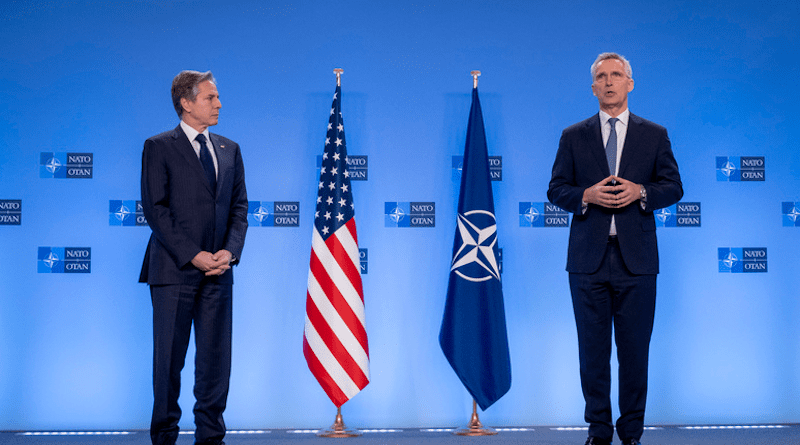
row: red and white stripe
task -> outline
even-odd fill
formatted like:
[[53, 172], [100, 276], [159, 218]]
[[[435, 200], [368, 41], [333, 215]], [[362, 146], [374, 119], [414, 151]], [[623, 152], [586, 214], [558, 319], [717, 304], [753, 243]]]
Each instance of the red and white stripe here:
[[369, 353], [365, 326], [364, 305], [355, 219], [351, 219], [324, 241], [315, 226], [313, 233], [312, 248], [308, 283], [304, 337], [304, 354], [310, 370], [335, 405], [339, 407], [355, 395], [369, 383]]

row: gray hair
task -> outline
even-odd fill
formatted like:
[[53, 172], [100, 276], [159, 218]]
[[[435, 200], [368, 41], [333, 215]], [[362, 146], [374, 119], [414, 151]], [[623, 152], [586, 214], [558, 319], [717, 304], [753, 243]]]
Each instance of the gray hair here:
[[606, 52], [599, 55], [591, 66], [591, 74], [593, 82], [595, 76], [598, 64], [603, 61], [610, 59], [614, 59], [618, 60], [623, 63], [625, 71], [628, 77], [632, 79], [632, 69], [629, 61], [623, 56], [619, 54], [611, 52]]
[[176, 75], [173, 80], [171, 90], [172, 97], [174, 108], [180, 118], [184, 112], [183, 108], [181, 104], [181, 99], [185, 98], [190, 101], [194, 101], [199, 91], [197, 86], [204, 81], [209, 81], [216, 85], [216, 82], [211, 71], [203, 73], [197, 71], [185, 70]]

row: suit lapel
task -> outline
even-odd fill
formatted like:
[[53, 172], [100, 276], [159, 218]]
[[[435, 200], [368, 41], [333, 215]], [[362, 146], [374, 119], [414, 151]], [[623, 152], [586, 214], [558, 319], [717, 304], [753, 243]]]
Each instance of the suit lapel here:
[[182, 128], [178, 125], [173, 133], [173, 137], [176, 149], [185, 160], [186, 163], [193, 172], [201, 177], [208, 191], [213, 192], [210, 185], [207, 180], [201, 163], [191, 143]]
[[623, 147], [622, 155], [620, 160], [619, 173], [620, 177], [625, 178], [625, 175], [628, 165], [632, 164], [631, 160], [636, 154], [636, 150], [634, 147], [638, 147], [638, 142], [641, 135], [641, 123], [639, 118], [631, 113], [629, 116], [628, 126]]
[[218, 192], [221, 185], [226, 178], [225, 177], [226, 172], [232, 171], [230, 167], [233, 162], [230, 150], [220, 138], [219, 136], [209, 133], [211, 139], [214, 147], [218, 165], [217, 186]]
[[586, 137], [588, 146], [592, 156], [598, 164], [605, 177], [610, 176], [608, 162], [606, 158], [605, 149], [603, 145], [599, 114], [596, 115], [588, 119], [584, 130]]

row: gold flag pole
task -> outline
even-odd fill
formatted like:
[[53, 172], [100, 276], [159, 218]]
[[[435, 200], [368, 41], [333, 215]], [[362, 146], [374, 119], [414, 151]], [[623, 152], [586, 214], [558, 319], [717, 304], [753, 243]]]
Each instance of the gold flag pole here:
[[474, 70], [469, 73], [472, 75], [473, 79], [473, 88], [477, 88], [478, 84], [478, 78], [481, 74], [482, 73], [478, 70]]
[[337, 407], [337, 414], [334, 423], [330, 428], [321, 430], [317, 434], [318, 437], [333, 438], [344, 438], [361, 436], [360, 431], [349, 429], [345, 426], [341, 413], [341, 407]]
[[473, 410], [471, 419], [466, 428], [461, 428], [454, 431], [453, 434], [460, 436], [486, 436], [498, 434], [498, 431], [492, 428], [483, 426], [479, 419], [477, 411], [477, 403], [473, 398]]
[[343, 69], [339, 68], [337, 68], [332, 71], [336, 74], [337, 82], [337, 87], [340, 87], [341, 85], [341, 74], [343, 73]]

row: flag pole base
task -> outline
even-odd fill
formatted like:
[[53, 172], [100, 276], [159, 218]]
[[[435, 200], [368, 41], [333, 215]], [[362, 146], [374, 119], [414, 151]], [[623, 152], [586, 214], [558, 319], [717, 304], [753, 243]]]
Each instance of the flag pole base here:
[[479, 419], [477, 411], [477, 404], [473, 399], [473, 410], [471, 419], [466, 428], [461, 428], [453, 431], [453, 435], [464, 436], [484, 436], [497, 435], [498, 431], [492, 428], [483, 426]]
[[341, 407], [337, 407], [337, 413], [334, 424], [330, 428], [321, 430], [317, 432], [317, 437], [334, 438], [341, 438], [358, 437], [362, 434], [357, 430], [347, 429], [343, 421], [341, 413]]

